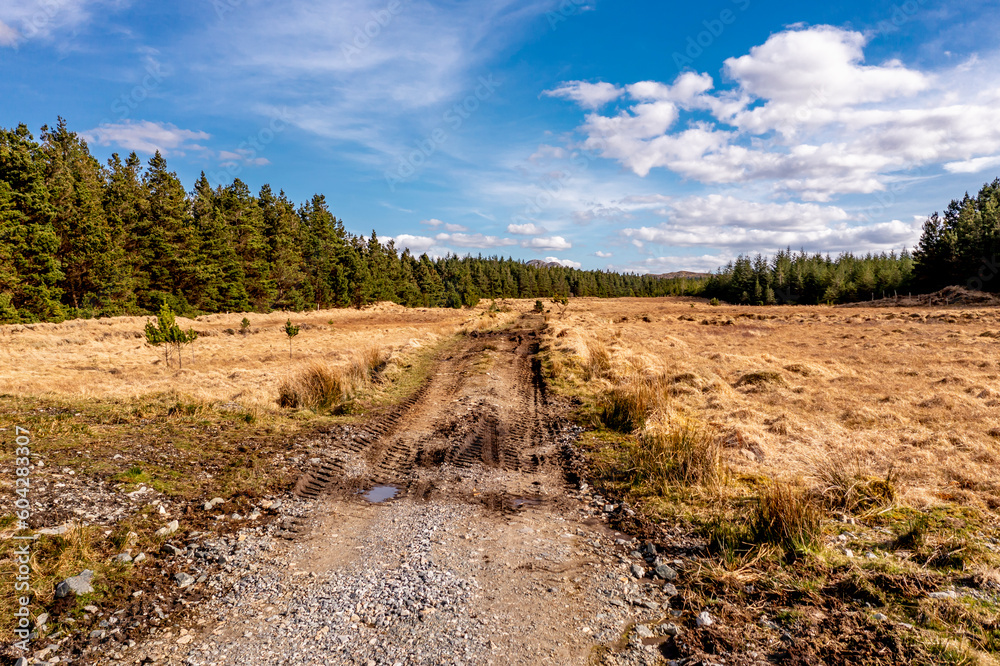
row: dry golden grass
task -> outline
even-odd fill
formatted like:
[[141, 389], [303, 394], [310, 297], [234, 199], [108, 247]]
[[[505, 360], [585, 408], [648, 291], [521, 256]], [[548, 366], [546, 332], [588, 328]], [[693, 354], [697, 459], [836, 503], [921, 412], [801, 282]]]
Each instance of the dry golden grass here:
[[[702, 418], [723, 442], [728, 466], [736, 473], [787, 480], [802, 479], [844, 510], [876, 510], [896, 500], [918, 508], [946, 501], [989, 509], [1000, 507], [1000, 341], [988, 334], [1000, 331], [1000, 309], [973, 309], [784, 307], [754, 308], [731, 306], [712, 307], [694, 299], [574, 299], [566, 315], [550, 319], [546, 343], [559, 383], [600, 396], [635, 396], [631, 405], [654, 403], [646, 426], [629, 416], [630, 427], [655, 428], [657, 420], [685, 414]], [[643, 392], [654, 381], [666, 386], [666, 396], [653, 400]], [[875, 487], [889, 478], [893, 488]]]
[[[484, 307], [475, 310], [407, 309], [391, 304], [380, 304], [361, 310], [341, 310], [294, 313], [247, 314], [241, 313], [209, 315], [193, 320], [177, 318], [181, 328], [193, 327], [201, 336], [183, 351], [183, 369], [179, 369], [175, 358], [167, 368], [162, 350], [147, 345], [142, 332], [148, 318], [134, 317], [68, 321], [58, 324], [10, 325], [0, 327], [0, 394], [105, 399], [136, 399], [145, 395], [172, 392], [203, 402], [237, 403], [252, 409], [276, 409], [280, 385], [316, 365], [337, 370], [349, 367], [369, 350], [392, 355], [426, 345], [455, 332], [465, 322], [477, 322]], [[283, 326], [289, 318], [302, 329], [292, 342], [292, 359]], [[252, 324], [247, 335], [241, 334], [240, 323], [245, 315]]]

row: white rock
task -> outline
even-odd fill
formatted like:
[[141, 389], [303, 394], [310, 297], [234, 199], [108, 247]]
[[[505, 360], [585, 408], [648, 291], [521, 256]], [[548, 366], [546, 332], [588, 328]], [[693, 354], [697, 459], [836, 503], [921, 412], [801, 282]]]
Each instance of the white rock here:
[[696, 623], [698, 627], [711, 626], [715, 621], [707, 611], [703, 611], [696, 617]]
[[953, 590], [945, 591], [931, 592], [928, 596], [933, 599], [944, 600], [953, 600], [958, 598], [958, 593]]

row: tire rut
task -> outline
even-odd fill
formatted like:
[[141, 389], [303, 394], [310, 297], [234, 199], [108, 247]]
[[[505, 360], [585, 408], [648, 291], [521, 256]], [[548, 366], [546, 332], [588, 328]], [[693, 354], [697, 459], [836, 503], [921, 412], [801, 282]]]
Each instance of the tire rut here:
[[[552, 485], [542, 477], [551, 477], [561, 483], [572, 476], [566, 473], [568, 444], [559, 445], [560, 424], [552, 416], [538, 357], [538, 332], [530, 327], [521, 330], [469, 335], [459, 349], [439, 357], [431, 374], [414, 394], [395, 408], [362, 424], [329, 434], [322, 460], [302, 471], [293, 491], [296, 496], [315, 498], [334, 490], [353, 495], [373, 485], [393, 485], [400, 489], [400, 496], [426, 497], [452, 473], [447, 470], [480, 470], [515, 477], [515, 487]], [[493, 498], [486, 503], [509, 509], [520, 504]], [[539, 477], [536, 481], [516, 480], [517, 476]], [[476, 490], [470, 493], [481, 501], [486, 494]]]

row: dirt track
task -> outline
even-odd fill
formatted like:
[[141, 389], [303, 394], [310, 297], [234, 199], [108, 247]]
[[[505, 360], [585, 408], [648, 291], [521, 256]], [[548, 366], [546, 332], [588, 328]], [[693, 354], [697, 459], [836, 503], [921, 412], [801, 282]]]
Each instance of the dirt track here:
[[[633, 578], [626, 554], [638, 546], [605, 527], [603, 510], [580, 501], [571, 443], [576, 433], [547, 398], [536, 358], [540, 318], [528, 317], [520, 330], [469, 336], [440, 359], [430, 379], [402, 405], [362, 425], [325, 434], [320, 457], [313, 459], [295, 489], [299, 517], [286, 519], [278, 538], [259, 544], [264, 555], [230, 591], [202, 603], [185, 628], [167, 628], [129, 653], [130, 663], [215, 664], [592, 664], [609, 645], [624, 648], [609, 663], [659, 663], [659, 653], [634, 639], [630, 648], [622, 638], [631, 622], [662, 620], [669, 612], [662, 581]], [[393, 499], [379, 503], [366, 502], [363, 493], [385, 485], [398, 489]]]
[[396, 408], [353, 431], [331, 433], [322, 460], [304, 473], [294, 491], [300, 496], [315, 497], [331, 490], [353, 491], [366, 486], [393, 484], [400, 486], [400, 497], [430, 499], [439, 495], [441, 484], [451, 485], [442, 470], [481, 468], [490, 473], [473, 476], [486, 485], [470, 488], [449, 486], [447, 497], [463, 494], [466, 499], [483, 498], [513, 507], [513, 499], [531, 499], [560, 490], [567, 479], [569, 450], [557, 441], [558, 429], [548, 402], [535, 355], [538, 349], [537, 333], [529, 329], [510, 332], [480, 334], [441, 358], [430, 378], [412, 397]]

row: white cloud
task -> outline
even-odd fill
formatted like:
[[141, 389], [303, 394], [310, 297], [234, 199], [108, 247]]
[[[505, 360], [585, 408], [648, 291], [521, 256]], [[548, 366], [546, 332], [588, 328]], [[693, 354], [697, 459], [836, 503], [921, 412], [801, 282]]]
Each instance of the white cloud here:
[[543, 261], [550, 263], [556, 263], [564, 267], [580, 269], [583, 265], [581, 263], [570, 260], [557, 258], [558, 257], [546, 257]]
[[531, 236], [540, 235], [546, 233], [546, 229], [533, 223], [517, 224], [508, 224], [507, 232], [513, 234]]
[[468, 231], [468, 228], [462, 225], [446, 223], [438, 219], [433, 219], [420, 221], [420, 224], [432, 227], [433, 228], [442, 228], [448, 232], [463, 232]]
[[710, 75], [691, 72], [685, 72], [676, 79], [673, 85], [668, 86], [654, 81], [646, 81], [626, 86], [631, 98], [642, 101], [663, 101], [674, 102], [682, 106], [686, 106], [696, 101], [700, 96], [713, 88], [714, 83]]
[[653, 227], [628, 228], [622, 231], [623, 236], [635, 242], [678, 247], [701, 247], [726, 248], [738, 253], [752, 249], [764, 252], [772, 252], [788, 247], [813, 251], [858, 251], [863, 248], [867, 251], [886, 251], [913, 246], [920, 236], [922, 220], [914, 220], [908, 223], [893, 221], [864, 225], [850, 225], [845, 223], [805, 225], [801, 228], [782, 223], [740, 226], [732, 223], [719, 226], [703, 226], [668, 223]]
[[618, 265], [611, 265], [613, 269], [624, 272], [634, 272], [642, 274], [660, 274], [678, 271], [707, 272], [712, 272], [734, 260], [737, 255], [726, 253], [718, 253], [715, 254], [688, 255], [649, 257], [640, 261]]
[[0, 46], [16, 47], [22, 41], [34, 39], [46, 39], [61, 31], [76, 28], [88, 22], [96, 12], [107, 12], [111, 8], [127, 4], [122, 0], [7, 0], [0, 4]]
[[435, 239], [424, 236], [418, 236], [406, 234], [402, 234], [391, 238], [395, 242], [396, 246], [410, 249], [414, 253], [421, 253], [429, 249], [435, 245]]
[[569, 81], [555, 89], [543, 92], [545, 96], [567, 99], [577, 102], [582, 107], [595, 110], [621, 97], [623, 90], [609, 83], [602, 82], [594, 84], [582, 81]]
[[451, 253], [450, 249], [442, 246], [433, 238], [425, 236], [402, 234], [394, 237], [390, 237], [382, 238], [383, 242], [394, 241], [396, 248], [400, 250], [407, 249], [414, 255], [419, 256], [426, 253], [432, 258], [436, 258], [443, 257]]
[[594, 255], [600, 258], [610, 258], [614, 256], [614, 254], [609, 252], [599, 251], [595, 251]]
[[446, 244], [468, 248], [481, 248], [485, 249], [509, 246], [518, 244], [512, 239], [507, 239], [495, 236], [485, 235], [481, 233], [472, 234], [456, 233], [440, 233], [435, 236], [435, 241], [442, 244]]
[[[775, 194], [825, 202], [843, 194], [882, 192], [894, 177], [913, 168], [939, 164], [952, 173], [967, 173], [993, 167], [1000, 150], [1000, 91], [980, 84], [992, 79], [996, 62], [974, 59], [935, 74], [916, 70], [896, 61], [865, 64], [865, 35], [827, 25], [779, 32], [746, 55], [726, 60], [725, 72], [734, 86], [714, 92], [710, 76], [691, 72], [679, 75], [671, 85], [647, 80], [625, 87], [634, 104], [612, 116], [591, 112], [580, 127], [586, 147], [644, 177], [657, 168], [665, 168], [691, 180], [713, 184], [762, 182]], [[700, 115], [681, 114], [689, 110]]]
[[706, 197], [690, 197], [672, 202], [670, 211], [663, 213], [670, 216], [672, 223], [682, 226], [698, 226], [706, 228], [730, 226], [787, 231], [800, 231], [826, 228], [830, 223], [846, 221], [851, 217], [846, 211], [838, 207], [790, 202], [782, 204], [774, 203], [762, 203], [738, 199], [734, 197], [714, 194]]
[[724, 61], [726, 74], [738, 83], [743, 91], [754, 98], [798, 106], [815, 104], [824, 108], [846, 107], [912, 95], [926, 90], [930, 84], [929, 77], [920, 72], [908, 69], [896, 60], [878, 66], [863, 66], [866, 37], [860, 33], [829, 26], [817, 26], [808, 29], [784, 31], [771, 36], [763, 45], [752, 48], [749, 54]]
[[957, 162], [950, 162], [945, 164], [944, 167], [949, 173], [976, 173], [999, 166], [1000, 166], [1000, 156], [990, 156]]
[[552, 159], [561, 160], [567, 158], [568, 152], [564, 148], [545, 144], [541, 144], [535, 152], [527, 160], [532, 163], [540, 163]]
[[137, 121], [127, 120], [120, 123], [105, 124], [80, 134], [87, 141], [103, 146], [116, 145], [128, 150], [148, 154], [158, 151], [164, 154], [173, 153], [180, 153], [186, 150], [204, 150], [203, 146], [192, 142], [205, 141], [211, 138], [206, 132], [176, 128], [173, 124], [147, 121]]
[[541, 237], [521, 242], [521, 246], [528, 249], [544, 250], [549, 251], [559, 251], [571, 249], [573, 247], [571, 242], [560, 236], [555, 236], [551, 237]]
[[265, 166], [271, 163], [267, 158], [261, 157], [255, 157], [255, 151], [248, 149], [239, 149], [235, 151], [220, 151], [217, 157], [221, 160], [220, 164], [225, 167], [234, 166]]

